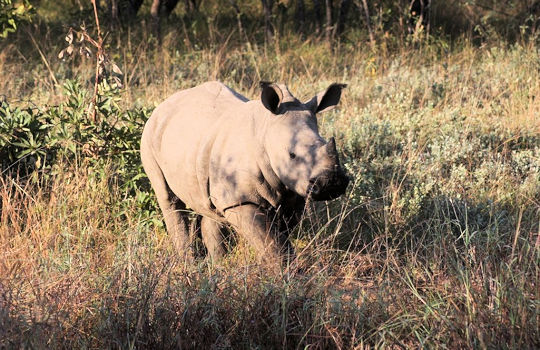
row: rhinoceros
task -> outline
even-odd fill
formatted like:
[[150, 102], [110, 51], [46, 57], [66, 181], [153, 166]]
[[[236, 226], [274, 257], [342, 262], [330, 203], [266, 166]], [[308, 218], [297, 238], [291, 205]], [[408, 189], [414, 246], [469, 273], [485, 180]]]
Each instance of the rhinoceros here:
[[345, 84], [332, 84], [324, 91], [304, 103], [295, 98], [285, 85], [261, 81], [261, 99], [250, 100], [219, 82], [208, 82], [193, 88], [176, 92], [156, 108], [144, 127], [141, 143], [141, 156], [144, 169], [149, 178], [164, 216], [167, 230], [179, 252], [191, 259], [188, 210], [198, 214], [202, 238], [211, 259], [219, 259], [225, 252], [223, 241], [224, 226], [231, 226], [256, 250], [258, 261], [278, 261], [294, 251], [288, 239], [288, 233], [297, 223], [303, 210], [306, 198], [310, 196], [314, 200], [329, 200], [343, 195], [350, 180], [340, 165], [334, 138], [325, 141], [318, 132], [316, 114], [331, 109], [338, 103]]

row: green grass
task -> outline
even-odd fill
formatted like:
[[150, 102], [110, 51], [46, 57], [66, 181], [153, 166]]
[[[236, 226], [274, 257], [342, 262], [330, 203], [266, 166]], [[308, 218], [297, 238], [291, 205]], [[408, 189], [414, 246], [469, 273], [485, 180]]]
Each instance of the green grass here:
[[[440, 42], [385, 51], [382, 42], [375, 53], [366, 46], [343, 43], [332, 53], [325, 44], [286, 36], [273, 46], [215, 38], [218, 43], [204, 48], [187, 47], [182, 33], [172, 30], [165, 34], [163, 47], [140, 35], [112, 37], [108, 51], [125, 73], [123, 90], [112, 92], [113, 107], [102, 107], [99, 117], [109, 121], [135, 112], [140, 119], [173, 91], [217, 78], [255, 99], [259, 79], [285, 81], [295, 95], [305, 100], [334, 81], [349, 83], [338, 110], [320, 117], [322, 135], [336, 136], [345, 166], [354, 179], [345, 196], [332, 202], [310, 205], [294, 239], [300, 268], [275, 275], [256, 264], [245, 242], [231, 242], [230, 254], [215, 266], [202, 259], [191, 265], [181, 265], [141, 180], [126, 189], [130, 174], [140, 171], [130, 157], [123, 159], [92, 137], [104, 131], [84, 118], [91, 90], [92, 62], [77, 60], [62, 62], [55, 58], [64, 43], [58, 40], [36, 32], [54, 76], [60, 82], [77, 78], [83, 87], [65, 92], [52, 83], [49, 72], [24, 33], [18, 33], [17, 44], [5, 44], [0, 54], [1, 88], [11, 106], [27, 106], [29, 101], [36, 103], [42, 114], [34, 114], [72, 127], [78, 123], [92, 127], [77, 133], [99, 147], [95, 154], [81, 146], [64, 158], [58, 153], [54, 166], [29, 176], [4, 170], [0, 179], [0, 347], [15, 348], [372, 348], [535, 348], [539, 346], [540, 170], [540, 76], [537, 46], [532, 43], [513, 44], [492, 43], [481, 47], [455, 42], [452, 49]], [[114, 145], [119, 151], [136, 149], [136, 131], [127, 134], [126, 145]], [[81, 106], [66, 101], [87, 90]], [[62, 113], [54, 112], [46, 105], [62, 105]], [[128, 118], [119, 119], [128, 126], [137, 125]], [[113, 140], [124, 134], [108, 131]]]

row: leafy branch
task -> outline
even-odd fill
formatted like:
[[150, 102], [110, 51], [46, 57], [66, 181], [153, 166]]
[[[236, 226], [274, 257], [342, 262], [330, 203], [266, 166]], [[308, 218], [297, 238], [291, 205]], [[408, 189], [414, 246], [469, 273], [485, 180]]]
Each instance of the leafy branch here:
[[35, 10], [31, 4], [26, 0], [19, 2], [15, 5], [12, 0], [0, 0], [0, 38], [5, 38], [11, 33], [15, 32], [19, 24], [25, 22], [29, 22], [32, 16], [35, 12]]
[[[90, 118], [93, 122], [97, 122], [97, 110], [96, 106], [99, 95], [99, 83], [105, 79], [109, 78], [115, 83], [117, 87], [123, 87], [120, 78], [123, 74], [120, 68], [110, 59], [104, 49], [104, 42], [105, 38], [102, 34], [95, 0], [91, 0], [93, 5], [97, 32], [97, 38], [93, 38], [88, 32], [84, 24], [78, 30], [70, 28], [65, 38], [68, 46], [59, 52], [58, 59], [64, 59], [77, 53], [84, 58], [89, 58], [95, 55], [96, 59], [95, 66], [95, 74], [93, 94], [89, 108]], [[111, 70], [115, 75], [110, 74]]]

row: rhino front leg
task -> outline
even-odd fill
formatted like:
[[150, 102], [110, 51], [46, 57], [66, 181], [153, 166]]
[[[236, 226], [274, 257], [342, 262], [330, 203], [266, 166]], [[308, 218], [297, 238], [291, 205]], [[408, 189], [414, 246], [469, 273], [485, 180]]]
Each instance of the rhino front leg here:
[[277, 222], [279, 234], [279, 238], [282, 249], [288, 253], [291, 258], [296, 256], [295, 250], [289, 238], [290, 235], [295, 228], [298, 224], [300, 222], [303, 210], [302, 211], [303, 207], [298, 208], [296, 207], [286, 207], [286, 206], [278, 209], [276, 214], [277, 218]]
[[215, 261], [221, 258], [225, 254], [225, 250], [223, 246], [222, 226], [219, 223], [212, 219], [204, 216], [201, 220], [201, 233], [203, 241], [206, 247], [211, 260]]
[[250, 245], [256, 250], [258, 260], [273, 264], [281, 264], [281, 248], [272, 229], [271, 220], [268, 218], [267, 213], [256, 206], [251, 204], [247, 204], [229, 209], [225, 212], [225, 217], [229, 223], [233, 226], [238, 233], [247, 240]]

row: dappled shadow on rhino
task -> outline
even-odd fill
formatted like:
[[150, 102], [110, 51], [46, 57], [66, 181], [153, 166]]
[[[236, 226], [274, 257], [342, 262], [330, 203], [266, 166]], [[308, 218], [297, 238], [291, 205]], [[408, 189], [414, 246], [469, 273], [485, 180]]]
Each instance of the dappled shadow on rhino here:
[[192, 258], [188, 230], [188, 208], [200, 216], [198, 221], [203, 240], [212, 259], [217, 259], [225, 253], [222, 233], [225, 225], [230, 225], [255, 249], [259, 260], [276, 264], [295, 253], [287, 237], [288, 233], [297, 225], [307, 198], [318, 200], [335, 199], [344, 193], [350, 180], [341, 167], [334, 139], [324, 140], [318, 132], [316, 114], [333, 108], [339, 101], [344, 84], [333, 84], [304, 104], [291, 94], [285, 85], [261, 82], [261, 98], [251, 101], [219, 82], [209, 82], [194, 88], [177, 92], [158, 106], [145, 126], [141, 142], [141, 158], [164, 215], [166, 225], [178, 251], [188, 260]]

